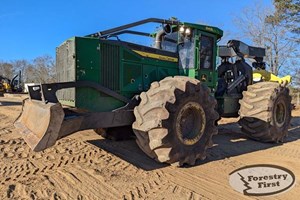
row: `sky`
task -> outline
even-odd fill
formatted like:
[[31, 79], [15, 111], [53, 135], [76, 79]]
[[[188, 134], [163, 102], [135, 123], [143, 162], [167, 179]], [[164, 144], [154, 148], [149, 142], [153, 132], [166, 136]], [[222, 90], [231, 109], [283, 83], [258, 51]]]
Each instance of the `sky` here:
[[[92, 1], [88, 0], [7, 0], [0, 0], [0, 60], [6, 61], [10, 61], [18, 59], [24, 59], [31, 60], [39, 56], [48, 55], [55, 57], [55, 48], [67, 39], [73, 36], [82, 36], [140, 20], [153, 17], [167, 19], [171, 17], [177, 17], [181, 22], [203, 23], [219, 27], [225, 31], [234, 32], [236, 28], [233, 22], [233, 15], [237, 16], [239, 11], [246, 7], [253, 6], [254, 0], [191, 0], [181, 1], [177, 0], [169, 1], [133, 0], [105, 0], [96, 0]], [[262, 0], [265, 5], [272, 7], [272, 0]]]

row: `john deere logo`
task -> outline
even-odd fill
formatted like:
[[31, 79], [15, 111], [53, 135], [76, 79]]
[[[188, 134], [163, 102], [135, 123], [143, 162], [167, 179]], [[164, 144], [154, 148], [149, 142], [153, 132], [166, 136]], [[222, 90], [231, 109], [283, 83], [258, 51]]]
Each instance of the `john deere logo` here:
[[236, 170], [230, 173], [230, 178], [229, 182], [232, 187], [237, 191], [246, 195], [259, 196], [268, 195], [272, 195], [284, 192], [294, 186], [295, 181], [295, 177], [293, 173], [289, 170], [279, 166], [271, 165], [250, 165], [252, 166], [247, 166]]

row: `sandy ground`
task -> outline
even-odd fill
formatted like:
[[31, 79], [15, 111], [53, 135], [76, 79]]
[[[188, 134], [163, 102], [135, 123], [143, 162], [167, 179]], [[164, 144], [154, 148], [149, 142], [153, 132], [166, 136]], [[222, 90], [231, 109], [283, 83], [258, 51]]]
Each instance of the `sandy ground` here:
[[[149, 158], [139, 149], [134, 140], [117, 142], [105, 140], [91, 130], [79, 132], [61, 140], [52, 148], [39, 153], [32, 152], [13, 127], [13, 122], [19, 114], [21, 109], [21, 97], [0, 97], [0, 199], [299, 199], [300, 185], [300, 110], [293, 111], [293, 118], [286, 144], [265, 144], [246, 139], [240, 132], [235, 119], [222, 119], [222, 123], [219, 127], [219, 135], [214, 137], [214, 147], [209, 149], [207, 160], [197, 162], [196, 166], [179, 168], [157, 163]], [[229, 173], [238, 168], [254, 164], [273, 164], [288, 168], [296, 175], [296, 186], [289, 191], [272, 197], [253, 197], [245, 196], [233, 190], [229, 184]]]

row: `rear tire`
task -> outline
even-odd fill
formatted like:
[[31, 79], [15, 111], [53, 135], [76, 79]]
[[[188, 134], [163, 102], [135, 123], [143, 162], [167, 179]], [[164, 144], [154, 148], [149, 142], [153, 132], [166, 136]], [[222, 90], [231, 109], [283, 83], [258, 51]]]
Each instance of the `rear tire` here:
[[203, 159], [206, 157], [206, 149], [212, 145], [212, 136], [218, 132], [214, 122], [218, 119], [218, 114], [215, 110], [216, 100], [210, 94], [209, 89], [197, 80], [186, 77], [168, 77], [158, 82], [153, 82], [149, 90], [140, 94], [141, 102], [139, 106], [135, 107], [134, 112], [136, 119], [132, 127], [137, 138], [136, 141], [138, 145], [149, 157], [153, 158], [157, 161], [181, 166], [185, 163], [193, 166], [198, 158]]
[[281, 86], [277, 83], [271, 82], [261, 82], [253, 85], [248, 86], [247, 91], [243, 91], [243, 99], [239, 102], [241, 106], [239, 111], [240, 117], [239, 124], [241, 125], [243, 133], [244, 133], [249, 137], [256, 140], [264, 142], [282, 142], [287, 135], [290, 122], [291, 118], [291, 112], [292, 108], [291, 101], [291, 97], [289, 94], [289, 89]]

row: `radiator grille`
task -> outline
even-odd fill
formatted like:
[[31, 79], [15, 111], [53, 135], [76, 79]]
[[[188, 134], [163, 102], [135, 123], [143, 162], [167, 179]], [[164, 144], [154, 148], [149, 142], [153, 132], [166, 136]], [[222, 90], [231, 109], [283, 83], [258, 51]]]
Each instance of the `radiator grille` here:
[[115, 91], [119, 91], [120, 89], [119, 79], [120, 75], [120, 53], [119, 46], [114, 45], [110, 44], [102, 43], [100, 45], [100, 83], [104, 86], [110, 89]]

